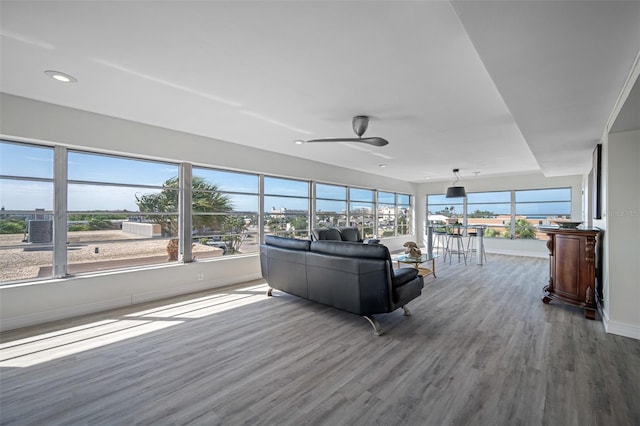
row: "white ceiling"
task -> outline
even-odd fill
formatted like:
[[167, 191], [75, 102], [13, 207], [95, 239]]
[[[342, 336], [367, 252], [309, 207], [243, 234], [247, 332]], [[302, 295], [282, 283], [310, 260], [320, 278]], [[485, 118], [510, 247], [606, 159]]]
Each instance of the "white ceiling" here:
[[[600, 138], [640, 48], [640, 1], [411, 1], [363, 2], [201, 1], [197, 2], [69, 1], [1, 1], [1, 92], [187, 132], [413, 182], [452, 179], [452, 168], [461, 168], [461, 176], [505, 176], [542, 171], [547, 177], [588, 173], [592, 150]], [[327, 137], [354, 137], [350, 120], [355, 114], [372, 116], [367, 136], [380, 136], [390, 140], [389, 146], [377, 148], [362, 144], [293, 144], [294, 140]], [[59, 84], [43, 73], [49, 69], [66, 72], [78, 78], [77, 84]]]

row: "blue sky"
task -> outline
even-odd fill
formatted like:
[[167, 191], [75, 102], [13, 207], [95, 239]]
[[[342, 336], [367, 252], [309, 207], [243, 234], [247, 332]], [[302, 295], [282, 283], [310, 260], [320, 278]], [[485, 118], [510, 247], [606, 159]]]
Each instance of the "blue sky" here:
[[[72, 211], [93, 210], [120, 210], [137, 211], [136, 196], [161, 192], [147, 186], [161, 187], [168, 179], [178, 176], [178, 164], [122, 158], [112, 156], [68, 151], [68, 209]], [[0, 175], [49, 180], [53, 178], [53, 148], [28, 146], [2, 142], [0, 146]], [[217, 185], [220, 190], [231, 192], [227, 195], [236, 211], [254, 211], [258, 210], [258, 175], [231, 172], [193, 167], [193, 174]], [[0, 205], [9, 210], [53, 209], [53, 183], [45, 181], [29, 181], [17, 179], [0, 179]], [[308, 182], [266, 177], [265, 185], [265, 208], [269, 211], [271, 207], [304, 210], [308, 208], [306, 199], [309, 193]], [[82, 183], [91, 183], [95, 182], [113, 184], [108, 186]], [[119, 184], [135, 186], [119, 186]]]
[[[528, 216], [559, 216], [571, 214], [571, 188], [555, 188], [551, 189], [529, 190], [515, 191], [516, 214]], [[472, 213], [477, 210], [488, 211], [498, 214], [510, 214], [511, 208], [511, 191], [499, 191], [497, 192], [467, 193], [467, 204], [468, 212]], [[428, 199], [430, 212], [434, 213], [448, 207], [454, 206], [456, 213], [461, 214], [463, 207], [463, 199], [449, 199], [443, 195], [429, 195]]]

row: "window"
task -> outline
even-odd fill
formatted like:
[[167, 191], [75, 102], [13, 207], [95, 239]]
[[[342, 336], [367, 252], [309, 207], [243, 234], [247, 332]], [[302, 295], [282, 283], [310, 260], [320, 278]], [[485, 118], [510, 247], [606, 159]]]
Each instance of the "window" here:
[[467, 223], [470, 225], [483, 225], [487, 226], [484, 235], [488, 237], [499, 237], [510, 238], [511, 234], [510, 221], [511, 223], [511, 191], [502, 191], [498, 192], [489, 192], [467, 193]]
[[456, 219], [462, 223], [464, 215], [464, 198], [446, 198], [444, 194], [436, 194], [434, 195], [427, 195], [427, 204], [428, 220], [430, 224], [444, 224], [450, 219]]
[[[358, 226], [364, 238], [409, 235], [412, 231], [411, 195], [334, 184], [314, 183], [312, 200], [312, 181], [291, 179], [159, 161], [69, 149], [63, 146], [48, 147], [0, 140], [0, 282], [41, 279], [101, 271], [191, 260], [186, 252], [181, 260], [179, 242], [192, 243], [192, 258], [197, 260], [259, 251], [259, 241], [266, 234], [308, 239], [312, 215], [314, 227]], [[191, 205], [182, 204], [181, 192], [188, 197], [191, 191]], [[55, 234], [56, 224], [63, 229]], [[186, 227], [185, 236], [178, 235]]]
[[309, 238], [309, 182], [264, 176], [264, 218], [265, 234], [270, 234], [305, 239]]
[[[315, 217], [315, 228], [328, 227], [355, 226], [359, 228], [363, 238], [371, 238], [375, 236], [379, 238], [392, 237], [400, 235], [409, 235], [411, 231], [412, 216], [410, 195], [360, 188], [355, 188], [337, 185], [316, 183], [315, 200], [316, 204]], [[349, 207], [349, 214], [347, 215], [347, 203]]]
[[53, 255], [53, 239], [54, 187], [53, 183], [54, 167], [54, 148], [43, 147], [0, 141], [0, 282], [52, 277]]
[[539, 232], [540, 225], [551, 225], [551, 220], [560, 219], [568, 219], [571, 215], [571, 188], [550, 188], [546, 189], [519, 190], [488, 192], [468, 193], [466, 199], [447, 199], [443, 194], [427, 195], [427, 203], [428, 219], [430, 224], [444, 223], [450, 218], [457, 218], [460, 223], [466, 219], [467, 224], [482, 224], [487, 226], [485, 237], [493, 237], [527, 239], [546, 239], [546, 234]]
[[398, 208], [397, 225], [397, 235], [412, 235], [412, 230], [413, 214], [411, 206], [411, 196], [406, 194], [397, 194], [397, 204]]
[[397, 216], [396, 203], [396, 198], [395, 193], [385, 192], [378, 192], [377, 215], [377, 237], [380, 238], [388, 237], [396, 235]]
[[343, 186], [316, 183], [315, 188], [316, 197], [315, 220], [315, 228], [339, 227], [348, 225], [347, 214], [347, 188]]
[[515, 238], [528, 238], [547, 239], [546, 234], [538, 232], [539, 225], [551, 225], [551, 220], [560, 219], [570, 219], [571, 215], [571, 188], [553, 188], [549, 189], [521, 190], [515, 192], [515, 228], [514, 232]]
[[259, 176], [255, 174], [240, 173], [211, 169], [193, 167], [192, 172], [192, 198], [193, 254], [196, 259], [207, 257], [258, 252], [259, 244]]
[[363, 239], [374, 238], [374, 191], [372, 190], [357, 188], [349, 188], [349, 218], [350, 226], [355, 226], [359, 228]]
[[177, 260], [177, 252], [173, 253], [169, 247], [171, 239], [178, 237], [178, 164], [173, 164], [76, 151], [68, 151], [67, 215], [68, 231], [67, 270], [70, 275], [108, 269], [163, 263], [169, 260]]

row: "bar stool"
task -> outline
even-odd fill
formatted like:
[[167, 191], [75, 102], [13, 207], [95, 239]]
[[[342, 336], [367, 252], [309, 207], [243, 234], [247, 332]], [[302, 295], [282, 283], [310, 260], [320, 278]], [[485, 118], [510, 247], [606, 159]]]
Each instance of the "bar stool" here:
[[442, 227], [437, 227], [439, 228], [434, 228], [433, 233], [433, 244], [436, 249], [436, 253], [439, 253], [441, 248], [444, 254], [444, 259], [446, 262], [446, 245], [448, 240], [448, 236], [446, 228]]
[[448, 253], [449, 257], [449, 264], [451, 264], [451, 259], [454, 253], [458, 255], [458, 262], [460, 262], [460, 256], [462, 255], [466, 266], [466, 251], [464, 245], [462, 230], [462, 226], [457, 226], [449, 226], [448, 230], [449, 230], [446, 249], [445, 258]]
[[[473, 227], [473, 230], [468, 229], [467, 232], [468, 237], [467, 246], [467, 255], [471, 263], [474, 251], [477, 253], [477, 247], [476, 249], [477, 241], [477, 229]], [[483, 244], [481, 250], [481, 254], [483, 257], [485, 263], [487, 260], [486, 253]]]

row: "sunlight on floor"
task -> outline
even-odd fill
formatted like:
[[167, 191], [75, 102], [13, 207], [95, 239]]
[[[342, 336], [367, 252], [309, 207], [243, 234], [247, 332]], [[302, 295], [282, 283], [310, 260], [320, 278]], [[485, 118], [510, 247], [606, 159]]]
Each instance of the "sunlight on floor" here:
[[22, 339], [0, 343], [0, 367], [26, 367], [89, 350], [139, 336], [193, 320], [253, 303], [265, 299], [266, 285], [260, 285], [236, 289], [230, 291], [217, 293], [166, 305], [157, 306], [153, 308], [116, 317], [80, 325]]

